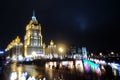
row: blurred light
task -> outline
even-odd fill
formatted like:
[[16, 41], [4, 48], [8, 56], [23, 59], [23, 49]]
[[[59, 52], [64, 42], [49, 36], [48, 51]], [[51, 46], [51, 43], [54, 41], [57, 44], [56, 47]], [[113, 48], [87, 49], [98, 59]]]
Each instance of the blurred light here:
[[81, 70], [79, 71], [83, 73], [84, 71], [82, 60], [77, 60], [76, 59], [75, 64], [76, 69]]
[[10, 78], [10, 80], [16, 80], [17, 78], [17, 72], [12, 72]]
[[101, 64], [106, 65], [106, 62], [103, 60], [99, 60], [100, 65]]
[[44, 80], [46, 80], [45, 76], [43, 79]]
[[102, 56], [102, 53], [99, 53], [100, 56]]
[[19, 55], [18, 58], [19, 61], [23, 61], [24, 59], [22, 55]]
[[88, 73], [91, 69], [93, 72], [97, 72], [96, 73], [101, 75], [101, 71], [100, 70], [99, 65], [95, 64], [95, 63], [88, 60], [83, 60], [85, 67], [85, 69]]
[[73, 63], [73, 61], [69, 61], [68, 63], [68, 67], [71, 69], [74, 68]]
[[112, 56], [114, 53], [115, 52], [111, 52]]
[[112, 75], [117, 76], [117, 72], [114, 68], [113, 73], [114, 74]]
[[63, 51], [63, 48], [60, 47], [59, 50], [62, 54]]
[[36, 52], [34, 50], [32, 53], [33, 56], [36, 56]]
[[101, 69], [105, 72], [106, 71], [104, 66], [102, 64]]
[[91, 53], [91, 56], [93, 56], [93, 53]]
[[0, 54], [4, 54], [4, 51], [0, 51]]

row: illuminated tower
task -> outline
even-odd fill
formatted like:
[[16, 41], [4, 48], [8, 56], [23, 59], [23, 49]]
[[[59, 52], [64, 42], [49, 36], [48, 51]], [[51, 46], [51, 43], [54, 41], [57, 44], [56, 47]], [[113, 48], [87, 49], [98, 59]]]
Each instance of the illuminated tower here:
[[83, 58], [85, 58], [86, 60], [87, 56], [87, 51], [86, 47], [82, 47], [82, 52]]
[[27, 57], [33, 57], [34, 55], [38, 55], [42, 54], [42, 50], [43, 52], [42, 47], [42, 37], [41, 30], [41, 26], [38, 22], [35, 16], [35, 15], [34, 11], [33, 14], [32, 18], [29, 23], [26, 27], [26, 33], [24, 39], [24, 56]]

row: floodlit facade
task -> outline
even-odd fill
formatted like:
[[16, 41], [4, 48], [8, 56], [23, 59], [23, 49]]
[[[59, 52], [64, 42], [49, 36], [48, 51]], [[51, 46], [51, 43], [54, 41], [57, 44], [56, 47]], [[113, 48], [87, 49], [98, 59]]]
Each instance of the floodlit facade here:
[[52, 58], [50, 59], [54, 58], [58, 58], [57, 49], [56, 45], [55, 45], [53, 40], [51, 40], [50, 43], [46, 49], [46, 53], [45, 54], [49, 57], [47, 58]]
[[[45, 46], [47, 45], [44, 43], [43, 44], [43, 39], [41, 30], [41, 26], [38, 22], [38, 19], [37, 21], [34, 11], [33, 14], [32, 18], [26, 26], [26, 29], [24, 39], [24, 44], [21, 43], [19, 37], [18, 37], [9, 44], [5, 51], [6, 51], [7, 55], [6, 53], [6, 57], [12, 57], [14, 60], [15, 58], [18, 59], [18, 55], [21, 54], [21, 55], [24, 59], [25, 60], [31, 60], [35, 59], [48, 58], [50, 59], [55, 58], [66, 57], [66, 47], [62, 44], [56, 45], [53, 40], [51, 40], [49, 45]], [[76, 53], [75, 51], [74, 53]]]
[[32, 18], [29, 23], [26, 27], [26, 33], [24, 37], [24, 55], [26, 58], [29, 57], [33, 57], [38, 56], [43, 54], [43, 47], [42, 42], [43, 44], [42, 40], [41, 27], [41, 26], [38, 22], [35, 16], [34, 11], [33, 14]]
[[7, 60], [8, 59], [10, 59], [14, 61], [19, 61], [22, 57], [23, 59], [23, 44], [20, 39], [18, 35], [15, 39], [10, 42], [5, 50]]
[[43, 43], [43, 50], [44, 58], [49, 58], [50, 59], [54, 58], [58, 58], [58, 54], [56, 45], [53, 40], [51, 40], [49, 46], [48, 44], [47, 48], [45, 43]]

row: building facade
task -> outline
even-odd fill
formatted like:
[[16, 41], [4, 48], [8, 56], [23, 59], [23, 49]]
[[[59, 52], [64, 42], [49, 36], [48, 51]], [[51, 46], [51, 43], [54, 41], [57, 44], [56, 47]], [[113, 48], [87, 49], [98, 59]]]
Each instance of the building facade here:
[[43, 54], [42, 37], [41, 30], [41, 26], [38, 22], [35, 16], [34, 11], [33, 14], [32, 18], [29, 23], [26, 27], [26, 33], [24, 37], [24, 57], [31, 57], [41, 55]]
[[20, 39], [18, 35], [15, 39], [10, 42], [5, 50], [6, 59], [7, 58], [8, 58], [15, 61], [19, 61], [22, 57], [23, 59], [23, 44]]
[[86, 47], [82, 47], [82, 54], [83, 58], [85, 58], [86, 60], [88, 53]]

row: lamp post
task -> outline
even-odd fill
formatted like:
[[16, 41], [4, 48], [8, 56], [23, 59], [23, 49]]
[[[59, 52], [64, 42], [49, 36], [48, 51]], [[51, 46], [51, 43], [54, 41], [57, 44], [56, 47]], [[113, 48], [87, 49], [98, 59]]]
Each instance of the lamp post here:
[[60, 54], [61, 56], [63, 52], [64, 51], [62, 47], [60, 47], [59, 50], [59, 56], [60, 58]]

